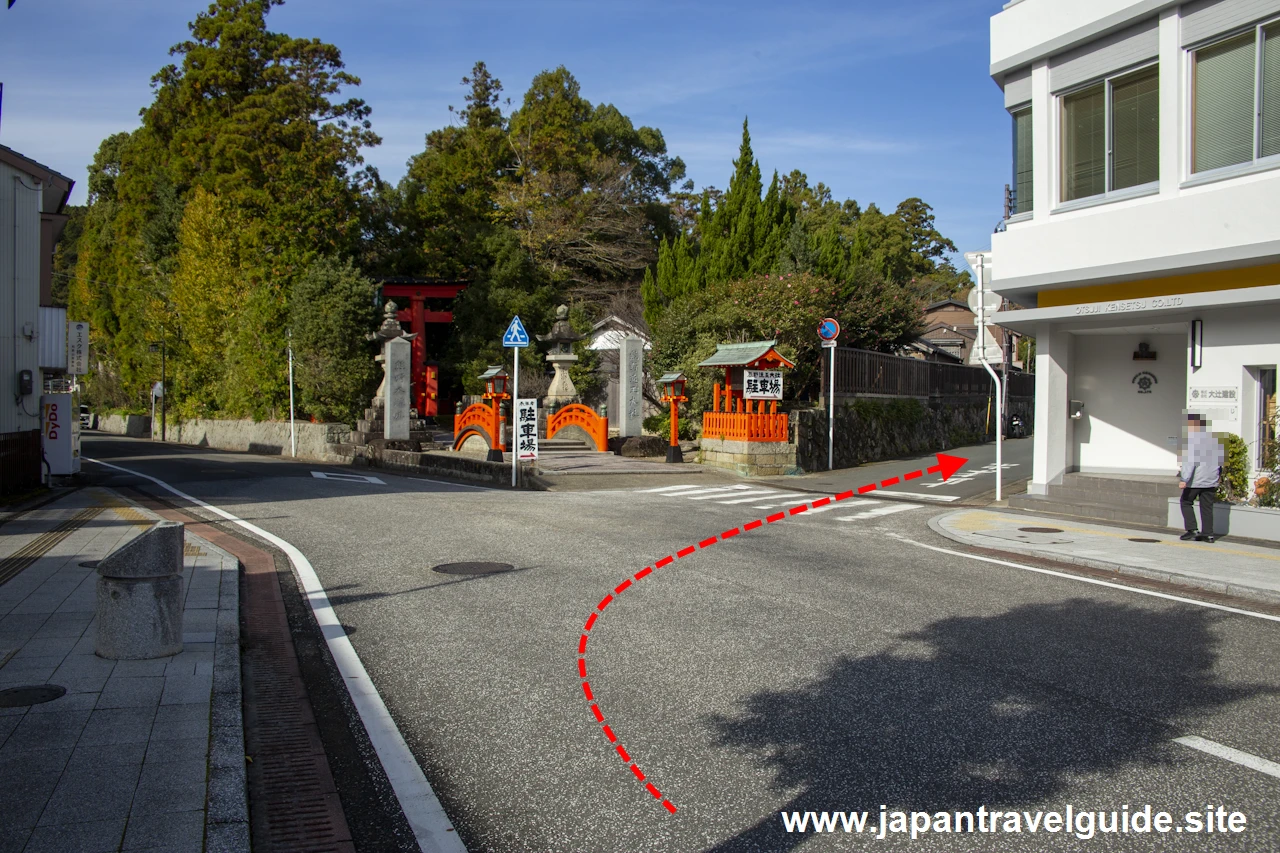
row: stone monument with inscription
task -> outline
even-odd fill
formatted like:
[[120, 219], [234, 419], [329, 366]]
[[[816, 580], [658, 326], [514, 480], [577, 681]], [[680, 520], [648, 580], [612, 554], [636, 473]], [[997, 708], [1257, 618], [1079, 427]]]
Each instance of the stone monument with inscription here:
[[384, 378], [384, 438], [391, 440], [408, 440], [410, 435], [411, 373], [411, 345], [407, 337], [403, 336], [387, 341], [383, 346]]
[[406, 450], [418, 451], [433, 443], [430, 426], [419, 418], [412, 407], [411, 390], [411, 341], [415, 335], [405, 334], [396, 318], [397, 305], [389, 300], [384, 307], [384, 317], [377, 331], [366, 335], [366, 339], [380, 344], [380, 352], [374, 360], [382, 366], [383, 377], [370, 406], [364, 410], [364, 418], [357, 420], [357, 428], [350, 435], [350, 442], [360, 454], [359, 448]]
[[556, 311], [556, 319], [549, 334], [536, 336], [541, 341], [552, 345], [545, 358], [554, 368], [554, 375], [544, 400], [546, 407], [552, 410], [571, 403], [579, 402], [577, 392], [568, 372], [569, 366], [580, 359], [572, 352], [572, 344], [586, 336], [574, 332], [568, 320], [569, 308], [565, 305], [560, 305]]
[[643, 403], [642, 391], [644, 372], [644, 343], [642, 339], [628, 334], [619, 341], [619, 405], [617, 414], [611, 412], [619, 427], [619, 435], [625, 437], [642, 435]]

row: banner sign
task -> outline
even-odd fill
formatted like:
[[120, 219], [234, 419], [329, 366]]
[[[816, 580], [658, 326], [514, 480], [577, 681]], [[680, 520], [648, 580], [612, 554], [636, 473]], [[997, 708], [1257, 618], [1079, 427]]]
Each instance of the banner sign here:
[[516, 400], [516, 421], [514, 426], [515, 446], [517, 457], [520, 461], [532, 461], [538, 459], [538, 415], [536, 398], [524, 398]]
[[744, 399], [782, 400], [783, 385], [782, 371], [744, 370]]

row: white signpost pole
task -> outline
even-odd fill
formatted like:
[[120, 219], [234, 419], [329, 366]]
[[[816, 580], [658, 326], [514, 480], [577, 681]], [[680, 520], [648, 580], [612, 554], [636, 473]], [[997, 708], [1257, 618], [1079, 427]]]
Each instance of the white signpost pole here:
[[829, 428], [828, 445], [828, 471], [833, 470], [834, 444], [834, 385], [835, 361], [836, 349], [832, 345], [829, 349], [830, 356], [829, 367], [829, 393], [828, 397], [829, 411], [828, 424]]
[[290, 417], [291, 457], [296, 458], [296, 436], [295, 413], [294, 384], [294, 372], [293, 357], [291, 341], [291, 329], [287, 331], [289, 387]]
[[987, 293], [985, 275], [986, 253], [980, 252], [966, 253], [966, 258], [977, 274], [977, 319], [978, 331], [975, 345], [979, 346], [979, 359], [995, 383], [996, 425], [996, 479], [995, 498], [997, 502], [1002, 501], [1002, 453], [1003, 431], [1003, 391], [1001, 379], [989, 362], [986, 342], [987, 328]]
[[513, 384], [511, 396], [512, 400], [511, 414], [512, 422], [509, 429], [512, 459], [512, 488], [517, 486], [518, 464], [517, 437], [515, 420], [519, 401], [519, 349], [529, 346], [530, 342], [528, 333], [517, 315], [512, 320], [503, 336], [502, 343], [504, 348], [512, 348], [516, 350], [513, 361]]
[[510, 432], [512, 468], [512, 488], [516, 488], [517, 482], [518, 460], [519, 456], [518, 449], [518, 435], [515, 421], [519, 399], [519, 348], [513, 348], [513, 368], [512, 417], [513, 421]]

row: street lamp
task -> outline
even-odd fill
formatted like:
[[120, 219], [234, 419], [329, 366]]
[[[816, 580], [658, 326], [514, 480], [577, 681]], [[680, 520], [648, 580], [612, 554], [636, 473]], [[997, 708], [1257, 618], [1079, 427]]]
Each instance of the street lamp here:
[[678, 403], [687, 402], [687, 398], [684, 393], [687, 380], [682, 372], [664, 374], [658, 381], [662, 388], [662, 402], [670, 403], [670, 443], [668, 448], [666, 462], [671, 463], [679, 463], [683, 462], [682, 452], [678, 440]]
[[165, 341], [162, 337], [161, 343], [149, 343], [149, 351], [154, 353], [158, 351], [161, 355], [162, 367], [162, 374], [160, 383], [161, 395], [161, 434], [162, 442], [166, 440], [166, 408], [167, 392], [166, 369], [166, 352]]

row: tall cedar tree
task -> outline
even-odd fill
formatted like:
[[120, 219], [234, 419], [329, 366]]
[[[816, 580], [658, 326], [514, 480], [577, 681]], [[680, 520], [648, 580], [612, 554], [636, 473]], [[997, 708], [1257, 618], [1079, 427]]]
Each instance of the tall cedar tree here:
[[[90, 201], [72, 298], [73, 307], [93, 319], [98, 366], [89, 391], [103, 405], [142, 407], [156, 368], [147, 344], [164, 338], [180, 375], [183, 359], [193, 358], [192, 377], [216, 377], [214, 389], [174, 383], [175, 403], [192, 394], [197, 410], [260, 417], [279, 415], [286, 397], [285, 338], [291, 282], [317, 257], [350, 253], [360, 235], [361, 146], [379, 144], [368, 120], [369, 108], [359, 99], [338, 100], [339, 91], [360, 81], [344, 71], [339, 49], [314, 39], [295, 38], [266, 30], [266, 14], [283, 0], [217, 0], [189, 26], [192, 37], [170, 49], [182, 62], [163, 67], [152, 79], [155, 96], [138, 130], [104, 140], [90, 173]], [[219, 351], [207, 352], [208, 340], [195, 341], [172, 288], [185, 286], [188, 307], [201, 299], [229, 305]], [[195, 222], [183, 227], [189, 203], [198, 188], [210, 197], [196, 217], [227, 216], [239, 223], [234, 258], [217, 234]], [[215, 283], [180, 280], [205, 261], [223, 268]]]

